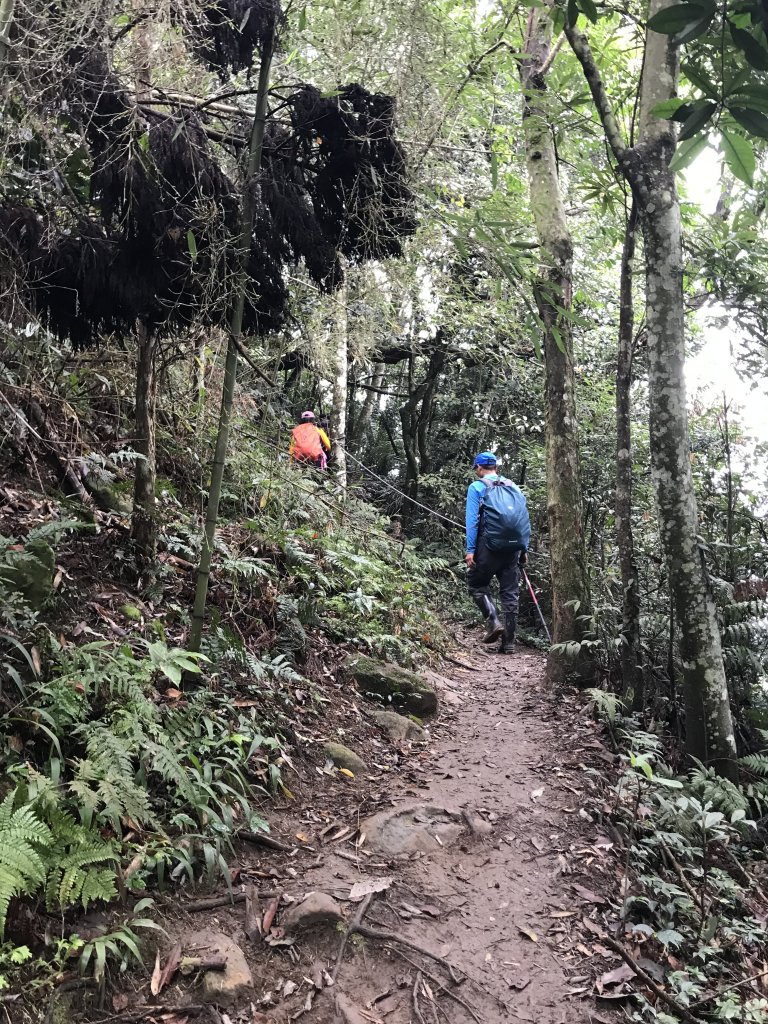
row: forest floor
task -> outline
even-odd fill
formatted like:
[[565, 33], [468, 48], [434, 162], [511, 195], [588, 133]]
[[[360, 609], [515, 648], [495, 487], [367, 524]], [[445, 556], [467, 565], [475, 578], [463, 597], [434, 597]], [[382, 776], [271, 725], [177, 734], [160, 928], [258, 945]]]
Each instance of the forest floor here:
[[[395, 745], [394, 762], [361, 745], [350, 721], [345, 738], [370, 762], [367, 777], [328, 776], [297, 758], [292, 801], [270, 819], [272, 835], [289, 849], [241, 848], [235, 892], [250, 890], [251, 900], [203, 910], [172, 899], [158, 917], [171, 936], [154, 972], [155, 988], [174, 944], [188, 956], [217, 952], [233, 959], [222, 979], [218, 1010], [207, 1005], [199, 978], [180, 976], [153, 997], [148, 976], [134, 977], [132, 990], [113, 995], [113, 1011], [133, 1019], [182, 1024], [189, 1019], [237, 1024], [284, 1024], [295, 1019], [320, 1024], [403, 1024], [526, 1021], [535, 1024], [599, 1024], [612, 1019], [612, 1004], [626, 1000], [631, 972], [599, 939], [607, 920], [616, 921], [623, 868], [608, 827], [601, 824], [606, 785], [614, 761], [584, 700], [574, 693], [555, 693], [545, 684], [543, 655], [520, 646], [512, 657], [486, 653], [474, 635], [462, 637], [464, 669], [447, 663], [440, 708], [424, 743]], [[309, 892], [327, 894], [338, 907], [321, 900], [325, 922], [303, 931], [296, 905]]]

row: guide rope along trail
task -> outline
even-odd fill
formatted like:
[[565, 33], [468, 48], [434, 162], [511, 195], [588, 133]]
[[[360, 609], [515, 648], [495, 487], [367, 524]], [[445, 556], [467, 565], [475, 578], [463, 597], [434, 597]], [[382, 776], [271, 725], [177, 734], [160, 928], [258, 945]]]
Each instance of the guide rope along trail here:
[[[431, 515], [464, 532], [464, 526], [456, 521], [432, 509], [401, 491], [393, 485], [372, 471], [350, 453], [346, 447], [336, 442], [336, 446], [342, 448], [345, 454], [349, 458], [364, 471], [403, 498], [411, 502]], [[532, 600], [535, 606], [542, 625], [550, 645], [552, 644], [552, 638], [534, 590], [525, 568], [521, 566], [521, 572]]]

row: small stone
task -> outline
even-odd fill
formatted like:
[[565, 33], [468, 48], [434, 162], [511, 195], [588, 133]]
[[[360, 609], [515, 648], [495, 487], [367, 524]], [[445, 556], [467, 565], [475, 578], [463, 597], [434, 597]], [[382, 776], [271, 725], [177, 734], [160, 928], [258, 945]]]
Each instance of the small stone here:
[[203, 977], [203, 1002], [224, 1006], [235, 1006], [254, 998], [254, 986], [251, 971], [241, 948], [225, 934], [216, 932], [204, 932], [195, 934], [195, 945], [201, 948], [207, 953], [220, 956], [226, 960], [226, 968], [222, 971], [206, 971]]
[[340, 906], [332, 897], [325, 893], [316, 891], [308, 894], [302, 902], [291, 907], [284, 915], [281, 923], [287, 935], [291, 935], [321, 925], [329, 925], [334, 927], [345, 920]]
[[337, 767], [346, 769], [356, 775], [365, 774], [367, 770], [367, 766], [357, 754], [347, 747], [341, 744], [333, 742], [327, 742], [323, 748], [325, 754]]
[[410, 719], [391, 711], [375, 709], [370, 711], [370, 717], [389, 737], [392, 742], [401, 742], [411, 740], [422, 741], [425, 737], [425, 733], [422, 727]]

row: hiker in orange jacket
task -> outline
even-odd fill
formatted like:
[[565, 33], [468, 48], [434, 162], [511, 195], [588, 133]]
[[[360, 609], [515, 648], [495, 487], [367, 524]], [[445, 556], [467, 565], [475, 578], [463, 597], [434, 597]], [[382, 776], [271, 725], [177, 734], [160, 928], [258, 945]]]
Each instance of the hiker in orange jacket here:
[[301, 414], [299, 423], [292, 430], [289, 454], [291, 461], [304, 466], [310, 465], [325, 470], [327, 463], [327, 455], [331, 449], [331, 443], [326, 432], [315, 424], [315, 414], [311, 411], [306, 411]]

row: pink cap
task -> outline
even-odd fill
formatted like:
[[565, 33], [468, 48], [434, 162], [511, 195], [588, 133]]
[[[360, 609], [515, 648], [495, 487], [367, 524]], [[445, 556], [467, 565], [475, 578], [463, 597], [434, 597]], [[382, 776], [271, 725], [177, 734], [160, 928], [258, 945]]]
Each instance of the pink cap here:
[[301, 417], [302, 420], [311, 420], [315, 418], [314, 412], [309, 410], [302, 412]]

